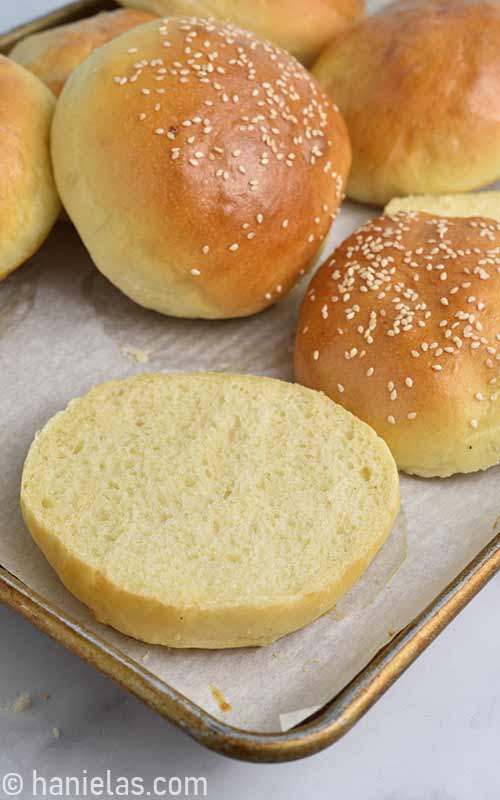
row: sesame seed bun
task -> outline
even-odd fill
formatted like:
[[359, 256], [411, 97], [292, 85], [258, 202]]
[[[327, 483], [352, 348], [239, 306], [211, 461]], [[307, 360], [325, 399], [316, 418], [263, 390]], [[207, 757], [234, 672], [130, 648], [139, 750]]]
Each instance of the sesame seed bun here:
[[490, 467], [500, 460], [500, 222], [481, 218], [447, 218], [414, 212], [376, 218], [349, 237], [315, 275], [302, 305], [296, 340], [295, 371], [298, 382], [323, 391], [371, 426], [386, 440], [401, 470], [426, 477], [466, 473]]
[[496, 181], [500, 173], [500, 3], [487, 0], [405, 0], [393, 3], [335, 39], [313, 66], [313, 72], [338, 105], [346, 120], [353, 150], [353, 166], [347, 190], [349, 198], [382, 206], [395, 196], [469, 191]]
[[53, 126], [53, 157], [57, 184], [66, 209], [98, 268], [123, 292], [142, 305], [173, 316], [217, 318], [244, 316], [258, 311], [282, 298], [304, 273], [324, 239], [341, 201], [351, 153], [342, 117], [306, 70], [291, 56], [239, 29], [205, 20], [174, 18], [140, 26], [97, 50], [72, 74], [59, 100]]
[[280, 47], [290, 52], [304, 64], [309, 65], [331, 40], [333, 36], [346, 28], [362, 17], [364, 12], [364, 0], [272, 0], [272, 2], [257, 2], [249, 0], [120, 0], [122, 5], [147, 9], [162, 16], [191, 15], [199, 17], [212, 17], [229, 21], [275, 43]]
[[155, 15], [139, 10], [118, 10], [110, 12], [103, 12], [70, 24], [59, 26], [27, 37], [19, 42], [10, 53], [11, 58], [39, 77], [51, 90], [55, 95], [59, 95], [67, 78], [76, 67], [96, 49], [127, 30], [154, 19]]
[[50, 126], [55, 103], [53, 95], [34, 75], [4, 56], [0, 56], [0, 159], [1, 171], [0, 208], [0, 280], [26, 261], [40, 246], [50, 231], [60, 211], [60, 206], [51, 169], [49, 142]]

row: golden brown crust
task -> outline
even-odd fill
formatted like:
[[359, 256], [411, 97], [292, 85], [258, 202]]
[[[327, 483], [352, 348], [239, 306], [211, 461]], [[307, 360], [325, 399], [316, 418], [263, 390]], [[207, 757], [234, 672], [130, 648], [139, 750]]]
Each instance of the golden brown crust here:
[[324, 392], [372, 426], [387, 442], [401, 470], [424, 476], [441, 476], [487, 468], [500, 460], [500, 223], [480, 218], [450, 219], [415, 212], [376, 219], [350, 236], [318, 271], [303, 302], [296, 339], [295, 371], [298, 382]]
[[364, 12], [364, 0], [261, 0], [257, 3], [253, 0], [121, 0], [122, 5], [147, 9], [163, 16], [181, 15], [185, 16], [212, 17], [231, 22], [275, 43], [280, 47], [290, 52], [304, 64], [309, 65], [334, 36], [361, 18]]
[[50, 126], [54, 107], [54, 98], [47, 88], [33, 75], [6, 57], [0, 56], [0, 168], [2, 177], [0, 187], [0, 281], [25, 261], [37, 250], [50, 231], [58, 215], [60, 208], [51, 168], [49, 145]]
[[313, 72], [338, 105], [346, 120], [353, 149], [353, 165], [348, 188], [348, 195], [355, 200], [382, 205], [395, 196], [473, 190], [500, 178], [500, 59], [500, 4], [487, 0], [406, 0], [393, 3], [335, 39], [314, 65]]
[[290, 56], [232, 26], [177, 18], [140, 27], [94, 53], [72, 76], [59, 100], [53, 131], [53, 149], [56, 177], [64, 204], [99, 269], [124, 292], [144, 306], [177, 316], [232, 317], [254, 313], [282, 298], [305, 271], [327, 233], [341, 201], [351, 156], [343, 119], [313, 78]]
[[60, 93], [68, 77], [75, 68], [97, 48], [132, 28], [156, 18], [154, 14], [135, 9], [99, 13], [94, 16], [32, 35], [20, 41], [10, 52], [10, 57], [41, 79], [57, 97]]

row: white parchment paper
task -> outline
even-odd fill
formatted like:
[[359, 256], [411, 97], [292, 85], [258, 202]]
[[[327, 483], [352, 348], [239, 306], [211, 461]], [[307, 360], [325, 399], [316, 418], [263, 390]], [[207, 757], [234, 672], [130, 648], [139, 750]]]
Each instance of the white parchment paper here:
[[[30, 539], [20, 516], [18, 500], [22, 464], [33, 435], [53, 413], [100, 381], [150, 370], [191, 370], [206, 369], [258, 373], [291, 380], [291, 358], [297, 309], [306, 283], [276, 307], [246, 320], [219, 322], [192, 322], [164, 317], [135, 305], [98, 274], [70, 225], [59, 224], [44, 247], [30, 262], [0, 285], [0, 442], [1, 464], [0, 495], [0, 563], [32, 588], [210, 712], [239, 727], [274, 732], [282, 725], [295, 724], [313, 707], [323, 704], [347, 683], [395, 633], [408, 624], [492, 537], [495, 519], [500, 513], [499, 467], [477, 475], [441, 480], [402, 479], [402, 510], [390, 538], [362, 580], [331, 612], [305, 629], [264, 648], [226, 651], [177, 651], [143, 645], [94, 622], [86, 609], [67, 593]], [[327, 243], [324, 253], [377, 211], [346, 204]], [[231, 705], [231, 711], [221, 711], [210, 686], [217, 686]], [[142, 358], [149, 353], [149, 363], [137, 363], [133, 356]]]

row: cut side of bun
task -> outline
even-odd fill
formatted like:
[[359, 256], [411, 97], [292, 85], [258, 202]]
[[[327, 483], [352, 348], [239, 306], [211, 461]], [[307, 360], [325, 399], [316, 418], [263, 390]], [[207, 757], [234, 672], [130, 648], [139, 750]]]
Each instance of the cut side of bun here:
[[369, 427], [323, 395], [300, 386], [266, 378], [205, 373], [196, 375], [149, 374], [99, 385], [51, 419], [34, 440], [24, 466], [21, 496], [23, 516], [33, 537], [67, 588], [92, 610], [98, 620], [142, 641], [178, 647], [234, 647], [265, 644], [301, 627], [328, 611], [362, 574], [387, 537], [400, 504], [396, 465], [385, 443]]
[[483, 217], [500, 221], [500, 191], [484, 191], [486, 192], [440, 195], [419, 195], [392, 199], [385, 208], [384, 213], [390, 216], [401, 212], [420, 211], [435, 215], [447, 217]]

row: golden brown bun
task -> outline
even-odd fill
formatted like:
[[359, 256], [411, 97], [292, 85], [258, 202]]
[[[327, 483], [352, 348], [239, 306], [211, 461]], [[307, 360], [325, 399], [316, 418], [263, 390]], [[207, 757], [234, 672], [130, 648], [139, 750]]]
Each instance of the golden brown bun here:
[[10, 57], [36, 75], [58, 96], [71, 72], [97, 48], [132, 28], [154, 19], [155, 15], [144, 11], [131, 9], [100, 13], [76, 22], [54, 28], [29, 36], [18, 43], [11, 51]]
[[309, 65], [331, 40], [333, 36], [351, 25], [363, 16], [365, 0], [121, 0], [122, 5], [147, 9], [163, 16], [181, 16], [211, 17], [229, 21], [275, 43], [280, 47], [292, 53], [304, 64]]
[[98, 268], [122, 291], [141, 305], [175, 316], [217, 318], [244, 316], [265, 308], [285, 295], [307, 268], [328, 231], [343, 196], [343, 189], [350, 162], [350, 149], [343, 119], [313, 78], [293, 57], [239, 29], [208, 21], [174, 18], [141, 26], [97, 50], [73, 73], [58, 101], [52, 139], [56, 179], [64, 205]]
[[313, 68], [313, 72], [338, 105], [346, 120], [353, 150], [353, 165], [347, 191], [350, 198], [363, 202], [383, 205], [395, 196], [467, 191], [492, 183], [500, 176], [500, 3], [483, 0], [407, 0], [393, 3], [339, 37], [323, 52]]
[[49, 145], [50, 126], [55, 102], [52, 94], [35, 76], [9, 59], [0, 55], [0, 170], [1, 174], [0, 195], [0, 281], [29, 258], [39, 247], [50, 231], [60, 211], [60, 206], [52, 173]]
[[496, 464], [500, 458], [500, 222], [481, 218], [451, 219], [413, 212], [377, 218], [350, 236], [316, 274], [303, 303], [297, 333], [295, 359], [296, 379], [305, 385], [322, 391], [373, 427], [386, 440], [401, 470], [427, 477], [480, 470]]

